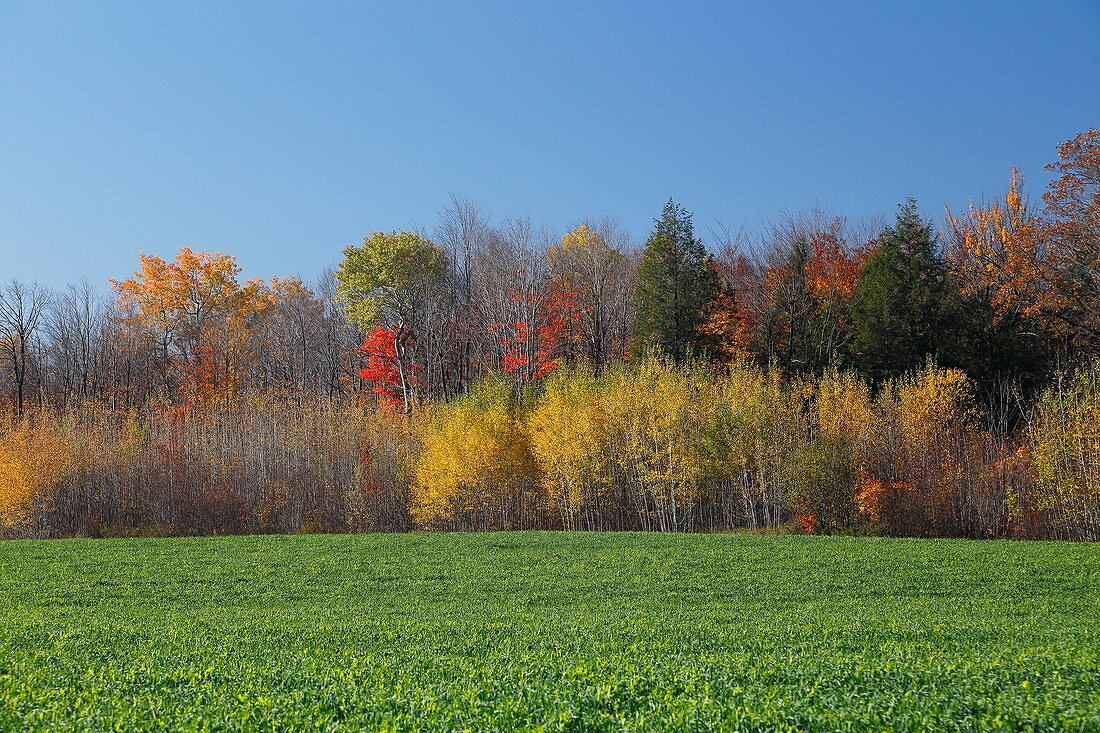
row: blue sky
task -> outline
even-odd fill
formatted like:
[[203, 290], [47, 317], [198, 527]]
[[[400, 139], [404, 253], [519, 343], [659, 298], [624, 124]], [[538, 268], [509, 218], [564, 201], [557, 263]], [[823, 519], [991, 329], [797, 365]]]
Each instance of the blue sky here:
[[1037, 197], [1056, 144], [1100, 122], [1100, 1], [1010, 2], [831, 3], [821, 2], [468, 2], [68, 2], [0, 0], [0, 279], [15, 277], [57, 285], [86, 276], [95, 283], [133, 271], [139, 250], [169, 256], [180, 246], [234, 253], [248, 275], [297, 274], [310, 279], [369, 231], [431, 224], [452, 189], [499, 215], [529, 215], [560, 228], [586, 215], [616, 214], [640, 240], [669, 195], [694, 212], [701, 232], [715, 220], [755, 227], [765, 218], [819, 204], [853, 218], [891, 212], [900, 199], [913, 194], [929, 215], [1003, 189], [1012, 164], [1023, 168]]

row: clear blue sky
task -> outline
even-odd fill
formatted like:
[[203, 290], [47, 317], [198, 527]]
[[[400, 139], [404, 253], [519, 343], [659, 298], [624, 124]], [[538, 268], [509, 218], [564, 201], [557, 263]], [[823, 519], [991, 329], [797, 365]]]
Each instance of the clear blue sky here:
[[181, 245], [236, 254], [248, 275], [297, 274], [311, 278], [369, 231], [432, 224], [450, 189], [472, 198], [497, 214], [528, 215], [561, 227], [587, 214], [615, 213], [640, 239], [670, 194], [695, 213], [700, 231], [716, 219], [755, 226], [764, 218], [820, 203], [851, 218], [890, 212], [905, 195], [914, 195], [929, 215], [1002, 189], [1013, 164], [1023, 167], [1037, 196], [1057, 143], [1100, 122], [1100, 1], [964, 2], [507, 2], [69, 2], [0, 0], [0, 276], [59, 284], [86, 276], [96, 282], [133, 271], [139, 250], [169, 256]]

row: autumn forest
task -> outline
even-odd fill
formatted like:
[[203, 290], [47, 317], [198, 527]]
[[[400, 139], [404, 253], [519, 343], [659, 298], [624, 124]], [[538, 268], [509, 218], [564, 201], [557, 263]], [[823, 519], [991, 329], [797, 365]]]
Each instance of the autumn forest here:
[[1022, 173], [1012, 170], [1000, 197], [970, 201], [930, 219], [910, 200], [880, 224], [854, 223], [819, 210], [788, 214], [752, 235], [719, 227], [703, 234], [684, 205], [669, 199], [639, 244], [611, 217], [581, 221], [562, 234], [524, 219], [495, 219], [470, 200], [453, 195], [431, 230], [371, 232], [312, 285], [295, 278], [244, 279], [233, 255], [182, 248], [171, 261], [142, 253], [132, 275], [55, 290], [15, 280], [0, 287], [0, 535], [8, 537], [117, 536], [371, 531], [528, 529], [788, 532], [1100, 541], [1100, 132], [1091, 129], [1056, 147], [1047, 189], [1030, 201]]

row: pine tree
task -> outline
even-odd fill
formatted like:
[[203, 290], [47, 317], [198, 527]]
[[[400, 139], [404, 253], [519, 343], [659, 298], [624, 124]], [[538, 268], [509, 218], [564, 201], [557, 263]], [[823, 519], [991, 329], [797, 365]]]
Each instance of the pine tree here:
[[643, 251], [637, 297], [637, 313], [633, 331], [634, 351], [636, 356], [651, 348], [664, 352], [678, 364], [693, 355], [706, 352], [711, 339], [701, 328], [706, 322], [708, 306], [719, 293], [719, 283], [712, 259], [701, 241], [695, 237], [691, 214], [669, 198]]
[[899, 207], [895, 224], [880, 235], [856, 284], [852, 304], [853, 360], [867, 375], [880, 382], [917, 369], [935, 352], [949, 321], [948, 291], [945, 266], [938, 252], [937, 238], [930, 225], [921, 218], [913, 199], [909, 199]]

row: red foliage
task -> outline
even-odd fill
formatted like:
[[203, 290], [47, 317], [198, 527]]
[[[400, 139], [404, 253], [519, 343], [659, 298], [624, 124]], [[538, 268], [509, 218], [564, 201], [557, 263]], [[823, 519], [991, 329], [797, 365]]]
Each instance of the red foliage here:
[[415, 343], [408, 338], [406, 333], [380, 327], [370, 332], [359, 351], [367, 357], [367, 364], [358, 374], [363, 380], [374, 384], [372, 390], [379, 398], [379, 404], [392, 407], [403, 405], [405, 396], [402, 391], [401, 369], [405, 370], [405, 386], [410, 388], [419, 386], [420, 380], [414, 372], [423, 370], [423, 366], [403, 362], [405, 347], [411, 346]]
[[819, 519], [812, 511], [808, 511], [804, 514], [795, 515], [795, 519], [802, 531], [808, 534], [812, 534], [817, 531], [819, 524]]
[[181, 370], [182, 378], [180, 386], [180, 392], [184, 400], [184, 404], [190, 405], [207, 403], [213, 399], [219, 382], [219, 375], [214, 350], [210, 343], [203, 341], [197, 346], [193, 359], [181, 364]]
[[543, 295], [510, 291], [511, 299], [535, 305], [536, 321], [534, 328], [527, 322], [517, 322], [513, 324], [490, 324], [489, 329], [494, 332], [510, 326], [513, 334], [501, 338], [498, 343], [509, 348], [501, 358], [500, 368], [511, 376], [528, 379], [542, 379], [571, 355], [578, 337], [580, 319], [583, 313], [575, 290], [561, 289]]

